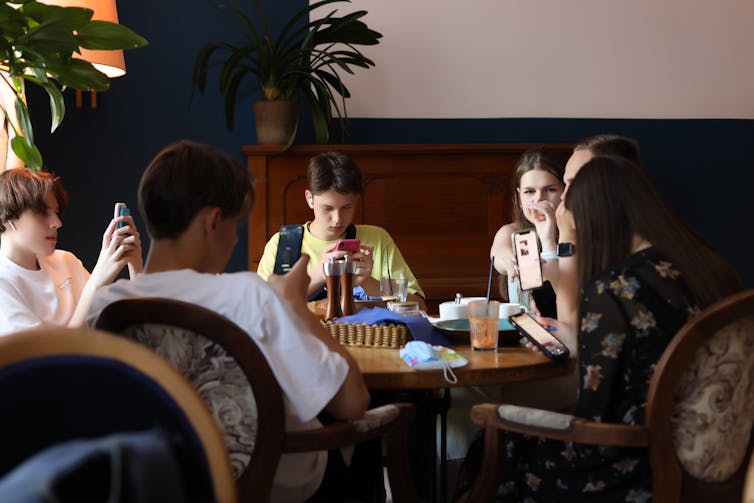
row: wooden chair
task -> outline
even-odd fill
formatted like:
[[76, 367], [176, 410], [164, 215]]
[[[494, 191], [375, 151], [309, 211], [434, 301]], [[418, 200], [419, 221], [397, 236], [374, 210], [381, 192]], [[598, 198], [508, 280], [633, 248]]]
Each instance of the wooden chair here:
[[747, 470], [746, 480], [744, 486], [744, 490], [743, 494], [742, 503], [754, 503], [754, 453], [753, 453], [749, 462], [749, 466]]
[[[168, 362], [136, 343], [98, 331], [86, 329], [48, 328], [21, 332], [0, 338], [0, 440], [0, 476], [4, 476], [23, 461], [34, 461], [35, 455], [53, 446], [69, 447], [72, 440], [114, 438], [113, 434], [127, 434], [155, 429], [179, 437], [184, 447], [179, 455], [188, 501], [237, 502], [237, 496], [226, 448], [220, 431], [207, 408], [191, 385]], [[110, 483], [98, 477], [87, 476], [86, 483], [105, 484]], [[153, 489], [158, 492], [167, 481], [163, 480]], [[63, 472], [54, 472], [55, 476], [65, 477]], [[56, 465], [47, 463], [47, 467], [54, 470]], [[155, 459], [147, 455], [142, 461]]]
[[[112, 303], [101, 312], [95, 324], [98, 328], [121, 334], [150, 346], [165, 356], [193, 383], [220, 422], [232, 460], [241, 501], [267, 501], [281, 453], [326, 450], [356, 444], [372, 438], [382, 437], [383, 455], [395, 502], [415, 501], [414, 489], [410, 479], [406, 444], [407, 428], [416, 413], [412, 404], [394, 404], [370, 410], [362, 420], [334, 423], [317, 430], [285, 432], [282, 392], [264, 356], [248, 334], [224, 316], [200, 306], [176, 300], [160, 298], [131, 298]], [[201, 390], [207, 379], [213, 379], [220, 385], [216, 390], [230, 389], [224, 395], [229, 401], [231, 396], [242, 416], [241, 421], [228, 422], [218, 408], [222, 406]], [[222, 365], [221, 370], [206, 368], [210, 353], [215, 366]], [[189, 351], [192, 358], [182, 358], [179, 353]]]
[[707, 308], [688, 322], [674, 337], [656, 367], [649, 389], [645, 425], [605, 424], [567, 415], [509, 405], [481, 404], [472, 409], [472, 420], [485, 428], [485, 450], [482, 469], [470, 494], [470, 501], [492, 501], [501, 476], [505, 431], [588, 444], [648, 448], [652, 471], [654, 500], [658, 502], [737, 501], [741, 498], [747, 462], [751, 455], [753, 440], [751, 433], [754, 416], [754, 289], [729, 297]]

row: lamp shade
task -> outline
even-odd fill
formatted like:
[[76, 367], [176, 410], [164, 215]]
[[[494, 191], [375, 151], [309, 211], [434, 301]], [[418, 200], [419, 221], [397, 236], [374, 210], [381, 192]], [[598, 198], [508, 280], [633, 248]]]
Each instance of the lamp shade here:
[[[80, 55], [73, 56], [91, 62], [95, 68], [111, 78], [123, 76], [126, 72], [123, 50], [89, 50], [82, 48]], [[93, 19], [118, 23], [118, 15], [117, 11], [116, 0], [42, 0], [42, 3], [63, 7], [82, 7], [94, 10]]]

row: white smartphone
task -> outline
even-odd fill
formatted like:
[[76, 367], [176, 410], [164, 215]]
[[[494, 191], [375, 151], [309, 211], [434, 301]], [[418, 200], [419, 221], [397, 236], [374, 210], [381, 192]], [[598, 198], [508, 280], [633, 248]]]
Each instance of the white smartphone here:
[[550, 332], [527, 313], [523, 312], [509, 317], [509, 321], [517, 328], [519, 332], [534, 344], [545, 354], [552, 359], [563, 358], [569, 356], [569, 349], [558, 339]]
[[530, 290], [538, 288], [543, 285], [543, 281], [539, 249], [538, 238], [535, 229], [529, 229], [513, 233], [512, 237], [513, 247], [518, 266], [518, 274], [522, 290]]

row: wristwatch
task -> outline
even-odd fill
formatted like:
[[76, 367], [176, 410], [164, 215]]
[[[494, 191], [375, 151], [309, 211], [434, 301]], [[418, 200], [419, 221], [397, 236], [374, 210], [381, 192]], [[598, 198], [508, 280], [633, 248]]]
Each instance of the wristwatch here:
[[575, 247], [573, 243], [563, 242], [557, 244], [557, 257], [569, 257], [573, 255], [575, 251]]

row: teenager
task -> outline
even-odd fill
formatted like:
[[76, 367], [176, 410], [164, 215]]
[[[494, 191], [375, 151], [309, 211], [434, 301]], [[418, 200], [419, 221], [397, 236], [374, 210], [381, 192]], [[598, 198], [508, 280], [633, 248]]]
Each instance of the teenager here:
[[[739, 290], [740, 282], [733, 268], [705, 243], [698, 239], [668, 208], [640, 168], [625, 158], [597, 156], [587, 162], [573, 178], [558, 219], [558, 226], [568, 224], [573, 228], [580, 247], [577, 255], [578, 275], [582, 290], [579, 327], [574, 327], [553, 319], [539, 319], [573, 350], [578, 348], [579, 394], [573, 414], [595, 421], [630, 424], [643, 424], [649, 383], [656, 364], [670, 341], [687, 320], [701, 309]], [[650, 501], [652, 496], [652, 483], [647, 448], [612, 448], [541, 439], [510, 434], [505, 452], [504, 480], [499, 491], [505, 501]], [[476, 462], [468, 458], [462, 481], [475, 474]]]
[[[58, 232], [62, 226], [62, 215], [67, 203], [67, 196], [59, 179], [44, 171], [34, 172], [25, 168], [15, 168], [0, 173], [0, 306], [0, 335], [46, 325], [54, 325], [74, 327], [83, 325], [94, 293], [98, 287], [111, 283], [127, 264], [132, 278], [142, 270], [141, 243], [131, 216], [122, 216], [111, 220], [102, 237], [102, 245], [97, 263], [90, 274], [74, 254], [56, 248]], [[117, 224], [123, 222], [125, 226], [117, 228]]]
[[[156, 156], [143, 174], [138, 191], [139, 211], [146, 223], [151, 242], [143, 274], [130, 281], [122, 280], [99, 290], [90, 309], [90, 323], [110, 303], [127, 297], [152, 296], [176, 299], [200, 305], [224, 315], [247, 332], [263, 353], [278, 381], [285, 397], [286, 427], [289, 431], [314, 428], [320, 425], [316, 416], [323, 411], [338, 419], [355, 419], [363, 416], [370, 398], [357, 365], [349, 353], [330, 336], [306, 307], [305, 293], [309, 280], [306, 271], [308, 256], [304, 255], [287, 275], [274, 277], [268, 284], [252, 272], [222, 273], [238, 240], [236, 227], [245, 221], [254, 196], [251, 181], [247, 171], [225, 153], [210, 146], [181, 140], [167, 147]], [[327, 452], [283, 454], [273, 484], [272, 501], [303, 501], [314, 493], [322, 481], [327, 461]]]
[[[325, 283], [323, 264], [332, 257], [341, 258], [348, 252], [335, 250], [337, 241], [346, 237], [352, 232], [352, 237], [360, 240], [360, 250], [349, 255], [356, 264], [354, 284], [362, 287], [369, 296], [380, 296], [380, 278], [389, 276], [393, 278], [404, 277], [408, 280], [408, 300], [415, 300], [424, 308], [424, 293], [397, 246], [387, 231], [381, 227], [370, 225], [352, 225], [355, 207], [363, 191], [363, 182], [360, 169], [351, 158], [341, 152], [326, 152], [313, 157], [309, 162], [307, 178], [308, 186], [304, 194], [305, 202], [313, 212], [314, 218], [304, 224], [301, 252], [310, 256], [308, 272], [311, 278], [308, 294], [312, 300], [325, 297], [320, 292]], [[279, 240], [279, 232], [268, 240], [257, 270], [259, 276], [266, 279], [273, 273]]]

